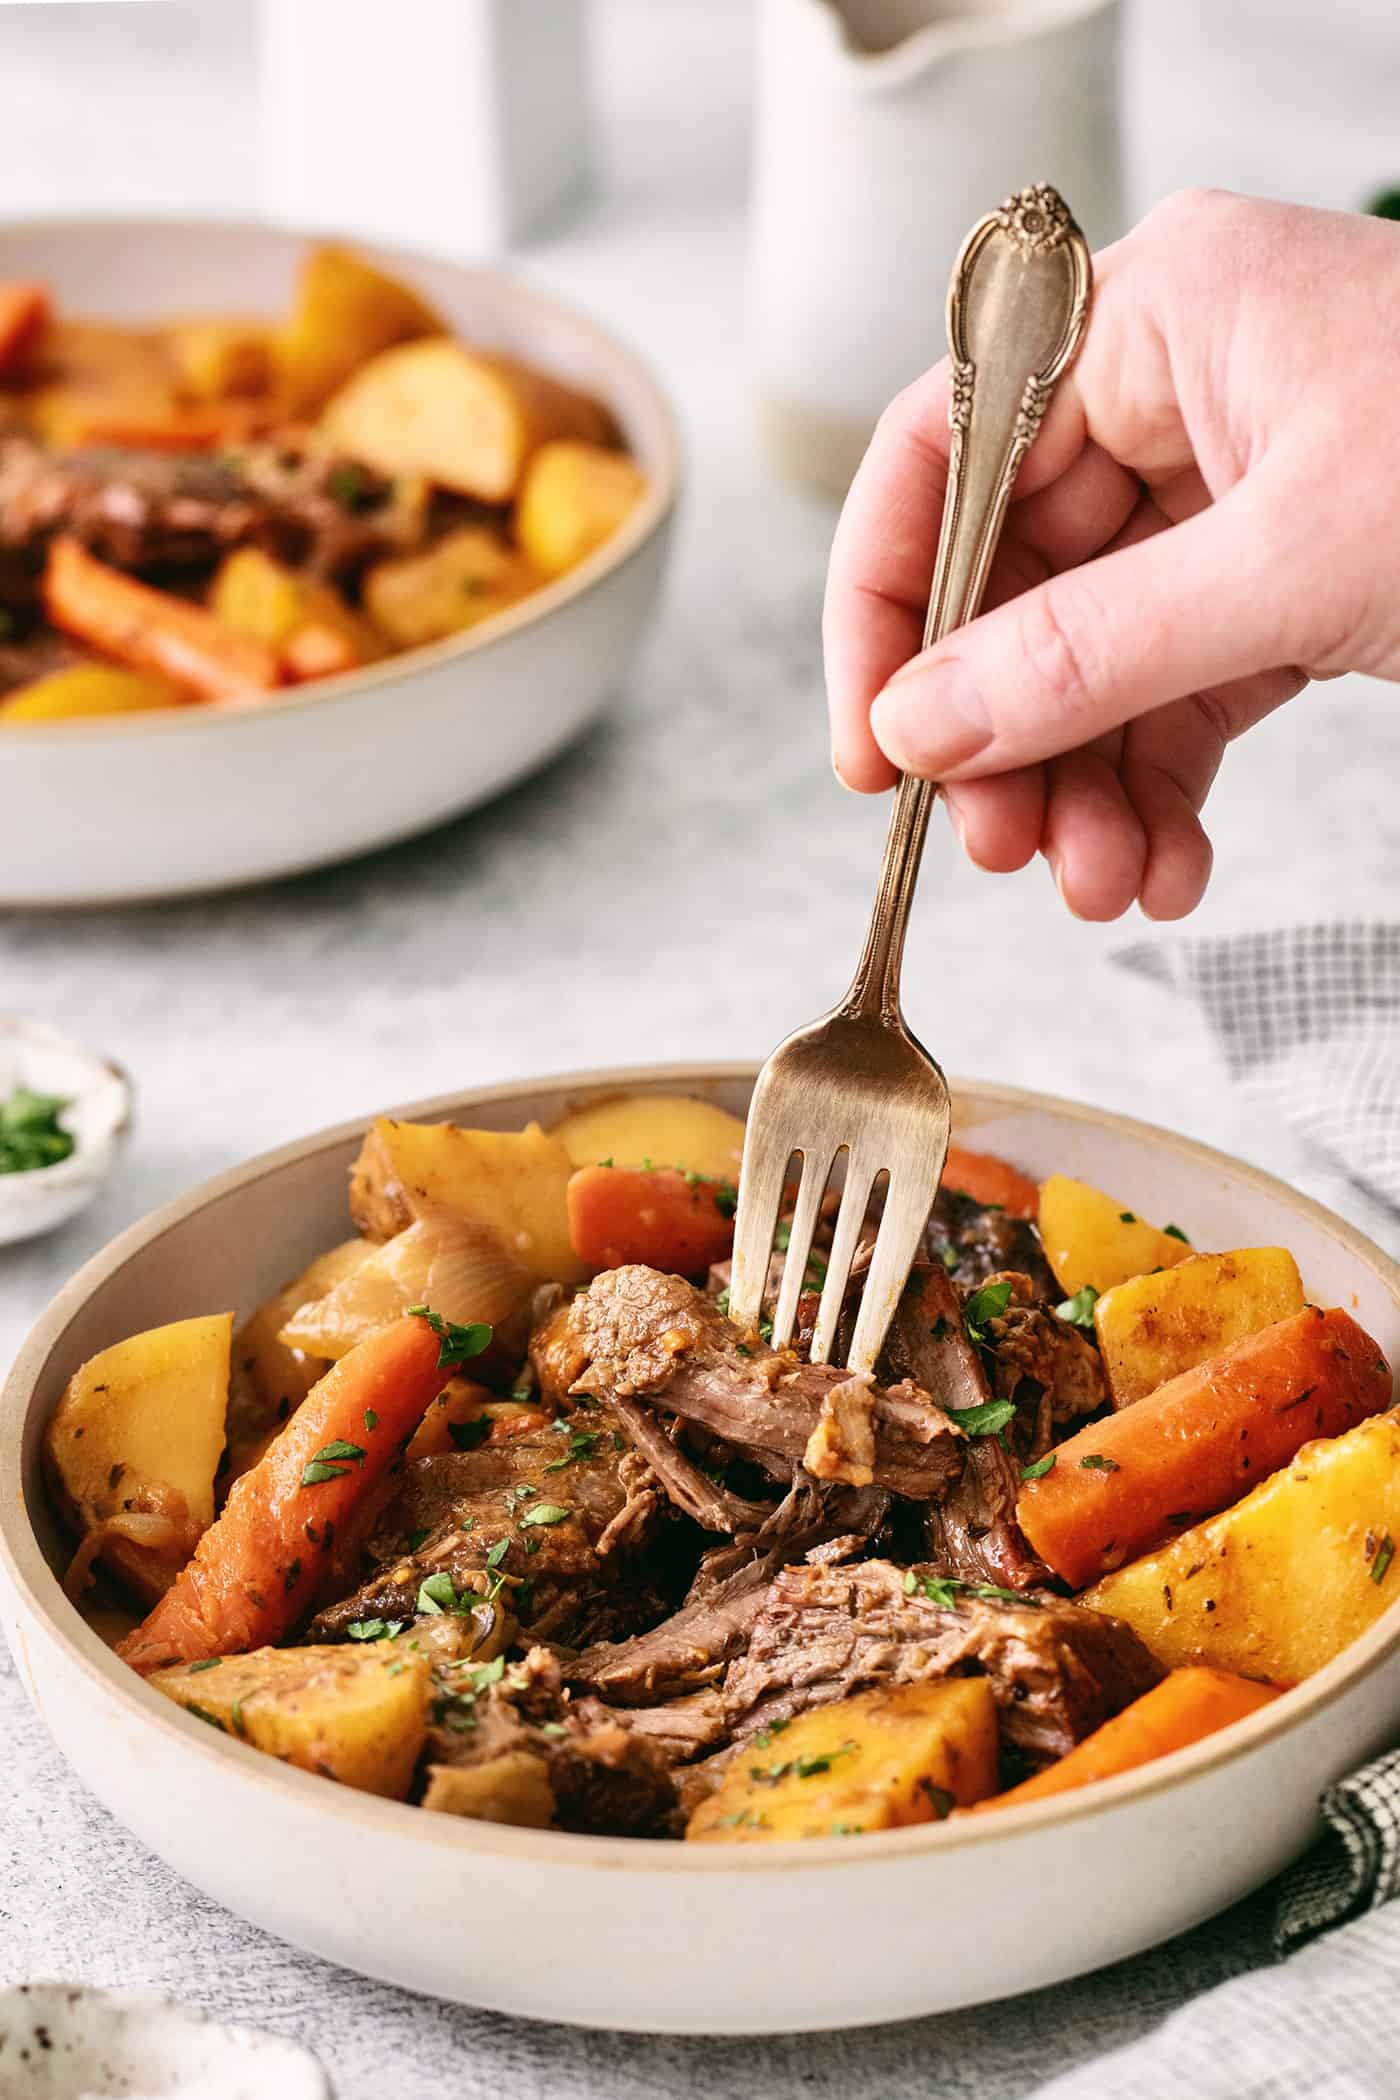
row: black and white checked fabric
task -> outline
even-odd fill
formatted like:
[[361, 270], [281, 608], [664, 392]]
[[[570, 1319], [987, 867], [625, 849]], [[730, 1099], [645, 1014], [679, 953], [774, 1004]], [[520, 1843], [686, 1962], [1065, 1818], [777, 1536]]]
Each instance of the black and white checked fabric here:
[[1390, 1249], [1400, 1248], [1400, 921], [1326, 923], [1201, 940], [1143, 944], [1119, 953], [1118, 962], [1136, 973], [1196, 997], [1215, 1036], [1231, 1078], [1296, 1133], [1314, 1159], [1328, 1199]]

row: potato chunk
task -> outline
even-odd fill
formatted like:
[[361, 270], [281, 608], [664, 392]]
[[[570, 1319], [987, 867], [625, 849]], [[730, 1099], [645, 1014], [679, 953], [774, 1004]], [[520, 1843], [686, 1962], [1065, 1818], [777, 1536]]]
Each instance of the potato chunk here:
[[558, 576], [584, 560], [610, 538], [646, 491], [646, 476], [627, 454], [580, 440], [559, 439], [540, 447], [528, 464], [516, 507], [515, 530], [521, 547], [540, 571], [549, 576]]
[[0, 723], [39, 722], [151, 711], [183, 704], [190, 695], [156, 674], [131, 671], [112, 665], [92, 663], [52, 672], [16, 689], [0, 703]]
[[423, 475], [438, 485], [493, 505], [514, 499], [527, 459], [538, 446], [560, 437], [580, 437], [604, 445], [612, 435], [609, 417], [597, 401], [504, 354], [471, 350], [455, 341], [443, 339], [403, 344], [383, 352], [357, 371], [326, 405], [321, 424], [332, 441], [352, 457], [390, 475]]
[[1130, 1278], [1173, 1266], [1193, 1252], [1186, 1240], [1145, 1222], [1120, 1201], [1082, 1182], [1063, 1175], [1052, 1175], [1041, 1185], [1038, 1222], [1046, 1257], [1061, 1287], [1071, 1296], [1087, 1284], [1101, 1294]]
[[444, 322], [413, 289], [340, 245], [325, 244], [311, 250], [302, 262], [293, 307], [275, 345], [279, 383], [295, 413], [315, 410], [360, 367], [393, 345], [444, 333]]
[[1081, 1601], [1129, 1623], [1161, 1662], [1172, 1668], [1198, 1662], [1287, 1685], [1311, 1675], [1361, 1634], [1400, 1596], [1400, 1564], [1391, 1560], [1400, 1536], [1400, 1410], [1369, 1418], [1343, 1435], [1303, 1445], [1289, 1466], [1273, 1475], [1232, 1508], [1184, 1533], [1171, 1544], [1101, 1579]]
[[384, 1239], [437, 1208], [473, 1223], [536, 1280], [582, 1281], [586, 1273], [571, 1249], [565, 1196], [573, 1165], [564, 1142], [533, 1123], [521, 1132], [466, 1130], [451, 1124], [416, 1124], [382, 1118], [374, 1123], [351, 1173], [351, 1211], [357, 1223], [370, 1237]]
[[993, 1793], [998, 1777], [998, 1738], [995, 1703], [986, 1678], [954, 1678], [872, 1691], [805, 1713], [781, 1729], [770, 1729], [733, 1751], [718, 1787], [693, 1811], [685, 1836], [692, 1841], [763, 1841], [845, 1835], [940, 1819]]
[[226, 1732], [286, 1762], [371, 1793], [401, 1800], [407, 1795], [426, 1733], [430, 1681], [429, 1664], [396, 1644], [376, 1643], [360, 1647], [333, 1645], [281, 1649], [271, 1648], [158, 1670], [147, 1680], [172, 1701]]
[[[213, 1483], [224, 1442], [232, 1328], [231, 1312], [178, 1321], [137, 1334], [91, 1357], [71, 1378], [47, 1431], [44, 1457], [57, 1502], [78, 1531], [97, 1543], [92, 1551], [144, 1602], [161, 1597], [214, 1518]], [[80, 1554], [78, 1583], [88, 1563]]]
[[545, 1760], [529, 1751], [514, 1749], [470, 1767], [431, 1765], [422, 1805], [427, 1810], [522, 1827], [549, 1828], [556, 1806]]
[[173, 324], [167, 338], [177, 389], [191, 400], [210, 401], [265, 394], [271, 387], [274, 374], [273, 337], [269, 325], [257, 317], [196, 319]]
[[744, 1140], [744, 1121], [712, 1103], [691, 1097], [659, 1094], [619, 1095], [573, 1111], [552, 1127], [551, 1135], [565, 1147], [572, 1165], [579, 1168], [609, 1162], [621, 1168], [676, 1168], [718, 1182], [737, 1183]]
[[379, 562], [366, 574], [364, 604], [378, 631], [399, 647], [412, 647], [443, 639], [481, 623], [538, 589], [543, 579], [501, 535], [487, 526], [470, 525], [448, 534], [428, 550]]
[[[277, 653], [283, 676], [293, 683], [305, 675], [325, 675], [355, 669], [384, 654], [373, 628], [329, 585], [296, 571], [256, 547], [243, 547], [227, 556], [215, 576], [208, 601], [214, 616], [234, 632], [269, 645]], [[304, 669], [308, 640], [316, 651], [314, 669]]]
[[1218, 1254], [1192, 1255], [1160, 1273], [1133, 1277], [1105, 1292], [1095, 1306], [1096, 1331], [1115, 1408], [1127, 1405], [1248, 1336], [1302, 1310], [1306, 1301], [1295, 1259], [1282, 1247], [1263, 1247]]

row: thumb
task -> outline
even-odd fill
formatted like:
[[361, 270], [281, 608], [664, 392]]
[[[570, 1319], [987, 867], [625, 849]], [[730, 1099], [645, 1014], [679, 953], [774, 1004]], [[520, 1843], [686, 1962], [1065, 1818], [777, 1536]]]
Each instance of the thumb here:
[[972, 622], [905, 665], [876, 697], [870, 719], [875, 738], [889, 760], [906, 771], [937, 780], [975, 779], [1064, 753], [1171, 701], [1307, 655], [1298, 617], [1304, 598], [1270, 549], [1275, 540], [1257, 490], [1243, 483], [1193, 518], [1062, 573]]

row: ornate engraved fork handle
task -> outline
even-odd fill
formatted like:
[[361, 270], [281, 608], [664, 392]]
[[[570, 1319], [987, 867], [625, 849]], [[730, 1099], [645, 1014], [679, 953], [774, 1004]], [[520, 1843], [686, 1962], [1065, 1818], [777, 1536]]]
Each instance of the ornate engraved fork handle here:
[[[1033, 441], [1056, 383], [1078, 348], [1087, 316], [1092, 271], [1085, 239], [1055, 189], [1041, 185], [1019, 192], [974, 227], [961, 250], [949, 287], [946, 328], [952, 360], [949, 473], [923, 646], [928, 647], [977, 614], [1019, 466]], [[936, 785], [904, 774], [895, 792], [878, 888], [861, 960], [839, 1012], [869, 1014], [893, 1024], [900, 1016], [899, 982], [907, 926]]]

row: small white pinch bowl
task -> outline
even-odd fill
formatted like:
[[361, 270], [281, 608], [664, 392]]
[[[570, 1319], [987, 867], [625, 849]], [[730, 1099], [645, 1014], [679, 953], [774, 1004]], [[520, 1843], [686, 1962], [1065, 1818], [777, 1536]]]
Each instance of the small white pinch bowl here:
[[[0, 1613], [23, 1683], [79, 1776], [127, 1827], [200, 1888], [281, 1937], [342, 1965], [422, 1993], [543, 2020], [638, 2031], [731, 2035], [851, 2027], [934, 2013], [1051, 1984], [1137, 1952], [1221, 1910], [1280, 1871], [1316, 1834], [1322, 1789], [1400, 1737], [1400, 1601], [1328, 1666], [1245, 1721], [1131, 1773], [1016, 1808], [850, 1839], [726, 1846], [560, 1834], [443, 1816], [353, 1791], [284, 1765], [182, 1713], [112, 1654], [64, 1595], [59, 1577], [72, 1551], [43, 1492], [43, 1433], [70, 1375], [93, 1352], [141, 1328], [223, 1306], [246, 1313], [346, 1230], [346, 1172], [364, 1136], [359, 1121], [317, 1134], [227, 1172], [125, 1232], [66, 1285], [23, 1348], [0, 1396]], [[1145, 1215], [1181, 1219], [1199, 1246], [1288, 1245], [1315, 1302], [1343, 1306], [1400, 1362], [1400, 1266], [1333, 1213], [1262, 1172], [1168, 1131], [1051, 1097], [974, 1082], [952, 1084], [958, 1139], [1011, 1159], [1038, 1178], [1058, 1169], [1104, 1187]], [[476, 1089], [392, 1112], [507, 1131], [623, 1090], [696, 1093], [742, 1115], [756, 1075], [751, 1065], [603, 1071]]]
[[224, 2026], [200, 2011], [157, 1996], [53, 1982], [35, 1982], [0, 1990], [0, 2091], [7, 2100], [332, 2100], [332, 2085], [316, 2060], [295, 2042], [240, 2026]]
[[68, 1221], [92, 1202], [108, 1179], [131, 1125], [132, 1088], [121, 1066], [37, 1022], [0, 1015], [0, 1103], [19, 1086], [63, 1098], [68, 1104], [60, 1119], [76, 1140], [69, 1157], [51, 1166], [0, 1174], [0, 1246], [41, 1235]]

